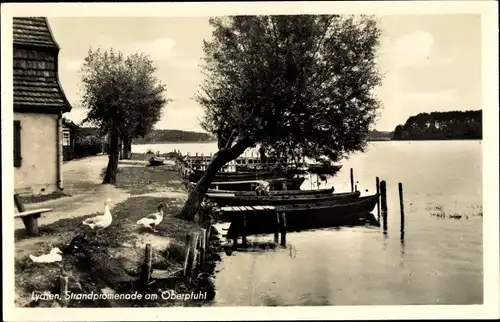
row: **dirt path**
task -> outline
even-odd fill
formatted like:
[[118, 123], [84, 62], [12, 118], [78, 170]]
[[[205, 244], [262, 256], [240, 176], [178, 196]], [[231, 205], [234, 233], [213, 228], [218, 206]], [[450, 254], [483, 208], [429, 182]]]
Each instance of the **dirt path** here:
[[[112, 214], [116, 205], [126, 201], [130, 198], [150, 197], [167, 198], [174, 200], [179, 204], [183, 203], [187, 197], [187, 192], [173, 189], [169, 185], [155, 186], [155, 190], [148, 193], [131, 195], [128, 191], [106, 184], [102, 185], [102, 174], [108, 163], [108, 156], [97, 156], [68, 162], [63, 165], [64, 192], [72, 196], [26, 205], [26, 209], [45, 208], [53, 208], [52, 212], [42, 215], [38, 221], [40, 227], [52, 224], [60, 220], [82, 217], [96, 213], [102, 213], [104, 209], [104, 201], [108, 198], [112, 199], [111, 210]], [[41, 243], [50, 244], [69, 238], [74, 232], [61, 232], [60, 234], [32, 237], [16, 241], [16, 257], [20, 258], [38, 250]], [[126, 160], [120, 160], [119, 168], [144, 168], [144, 162], [137, 162]], [[21, 220], [15, 220], [15, 229], [25, 229]]]
[[[38, 222], [40, 226], [47, 225], [62, 219], [80, 217], [94, 213], [103, 211], [104, 201], [108, 198], [112, 198], [112, 204], [116, 204], [124, 201], [130, 197], [130, 194], [111, 185], [102, 185], [102, 173], [107, 165], [108, 160], [108, 156], [96, 156], [70, 162], [63, 164], [64, 193], [68, 193], [72, 196], [26, 205], [26, 210], [37, 208], [52, 208], [53, 212], [42, 215]], [[24, 228], [23, 224], [21, 220], [16, 220], [15, 225], [15, 229]]]

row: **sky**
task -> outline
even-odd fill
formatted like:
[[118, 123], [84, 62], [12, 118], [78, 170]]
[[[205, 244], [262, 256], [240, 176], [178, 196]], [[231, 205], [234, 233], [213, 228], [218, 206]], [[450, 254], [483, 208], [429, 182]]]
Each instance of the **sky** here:
[[[481, 23], [479, 15], [455, 15], [404, 15], [380, 17], [381, 37], [377, 64], [384, 75], [383, 85], [375, 91], [383, 105], [374, 128], [383, 131], [392, 131], [397, 125], [405, 122], [408, 117], [422, 112], [481, 109]], [[199, 66], [203, 55], [202, 46], [203, 40], [211, 38], [211, 28], [208, 23], [208, 17], [167, 17], [65, 18], [48, 18], [55, 38], [61, 48], [59, 56], [59, 75], [62, 86], [74, 109], [65, 116], [78, 123], [87, 115], [81, 103], [81, 76], [79, 69], [90, 48], [117, 49], [126, 54], [139, 51], [150, 55], [157, 68], [156, 76], [167, 86], [167, 96], [175, 100], [163, 109], [161, 119], [156, 125], [156, 129], [176, 129], [194, 131], [203, 131], [199, 123], [203, 116], [203, 109], [192, 99], [203, 79]]]

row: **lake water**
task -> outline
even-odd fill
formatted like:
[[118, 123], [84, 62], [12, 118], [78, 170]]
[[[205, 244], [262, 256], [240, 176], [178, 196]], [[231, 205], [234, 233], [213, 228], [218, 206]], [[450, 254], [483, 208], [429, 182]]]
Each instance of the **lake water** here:
[[[388, 230], [386, 234], [379, 227], [360, 227], [319, 230], [287, 234], [288, 248], [275, 251], [246, 253], [236, 252], [229, 256], [223, 255], [216, 278], [217, 294], [214, 305], [223, 306], [329, 305], [394, 305], [417, 304], [481, 304], [483, 300], [482, 197], [482, 147], [480, 141], [392, 141], [388, 142], [370, 142], [367, 152], [356, 154], [341, 162], [344, 167], [336, 176], [320, 187], [334, 185], [337, 192], [350, 191], [349, 169], [353, 168], [359, 190], [364, 194], [375, 193], [375, 176], [387, 181], [388, 215]], [[216, 152], [216, 143], [202, 144], [133, 145], [132, 152], [158, 151], [169, 152], [175, 149], [190, 154]], [[406, 214], [404, 241], [401, 240], [398, 192], [398, 182], [403, 182]], [[462, 215], [462, 219], [440, 218], [431, 214], [440, 212]], [[271, 240], [273, 236], [258, 236], [250, 239]], [[313, 184], [307, 179], [301, 188], [308, 189]]]

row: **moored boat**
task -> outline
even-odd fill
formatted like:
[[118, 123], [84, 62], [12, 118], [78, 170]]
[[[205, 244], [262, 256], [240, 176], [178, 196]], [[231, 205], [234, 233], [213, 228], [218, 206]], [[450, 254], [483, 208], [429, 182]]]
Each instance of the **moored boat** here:
[[[330, 188], [313, 190], [288, 190], [268, 191], [267, 194], [272, 196], [275, 195], [331, 195], [334, 191], [334, 187]], [[233, 196], [257, 196], [257, 191], [245, 191], [225, 190], [221, 190], [209, 189], [206, 193], [215, 193], [228, 195]]]
[[[375, 207], [379, 198], [378, 195], [371, 195], [352, 200], [346, 200], [332, 204], [327, 202], [321, 202], [309, 204], [299, 204], [276, 206], [262, 206], [257, 208], [268, 208], [261, 211], [242, 211], [241, 207], [223, 207], [224, 210], [218, 218], [219, 221], [232, 222], [228, 232], [228, 236], [235, 235], [240, 235], [239, 232], [241, 222], [244, 214], [246, 219], [246, 235], [271, 233], [275, 230], [276, 224], [276, 214], [280, 212], [284, 212], [286, 217], [286, 231], [296, 231], [329, 227], [353, 224], [370, 217], [369, 215]], [[241, 208], [237, 210], [232, 211], [231, 208]], [[247, 206], [244, 208], [256, 208], [256, 207]]]
[[153, 166], [163, 165], [165, 160], [165, 158], [157, 156], [154, 156], [149, 159], [149, 162], [152, 167]]
[[207, 193], [205, 197], [212, 202], [220, 206], [243, 206], [266, 205], [286, 205], [311, 204], [319, 202], [329, 202], [333, 203], [346, 200], [354, 200], [360, 197], [360, 191], [355, 192], [339, 193], [334, 194], [324, 195], [282, 195], [260, 196], [236, 196], [214, 193]]
[[[264, 182], [264, 180], [243, 180], [241, 181], [215, 181], [211, 183], [210, 188], [213, 189], [246, 191], [253, 190]], [[265, 181], [269, 183], [270, 190], [284, 190], [285, 187], [287, 191], [288, 190], [299, 190], [301, 185], [305, 180], [304, 176], [297, 178], [286, 178], [266, 179]]]
[[[239, 181], [256, 180], [275, 179], [284, 177], [279, 173], [271, 172], [270, 170], [265, 172], [247, 173], [236, 173], [232, 172], [226, 173], [217, 173], [214, 178], [214, 181]], [[189, 174], [188, 179], [191, 182], [198, 182], [204, 174], [204, 171], [197, 170]]]

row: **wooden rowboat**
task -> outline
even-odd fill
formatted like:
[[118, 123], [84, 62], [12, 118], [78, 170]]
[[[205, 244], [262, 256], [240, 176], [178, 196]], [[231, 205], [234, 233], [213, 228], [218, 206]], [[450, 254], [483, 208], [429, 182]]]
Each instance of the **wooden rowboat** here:
[[[209, 189], [223, 190], [252, 191], [264, 181], [262, 180], [244, 180], [242, 181], [216, 181], [212, 182]], [[300, 187], [305, 180], [302, 176], [298, 178], [284, 178], [268, 179], [264, 180], [269, 183], [270, 190], [283, 190], [283, 186], [286, 186], [286, 190], [300, 190]]]
[[149, 158], [149, 162], [151, 166], [163, 165], [165, 160], [165, 158], [156, 156]]
[[359, 198], [361, 192], [355, 192], [340, 193], [325, 195], [285, 195], [263, 196], [233, 196], [222, 194], [212, 193], [208, 193], [204, 197], [220, 206], [247, 206], [270, 205], [289, 205], [310, 204], [320, 202], [329, 202], [334, 203], [341, 200], [351, 200]]
[[[280, 178], [284, 178], [281, 174], [269, 171], [264, 172], [248, 173], [217, 173], [214, 178], [214, 181], [221, 181], [225, 182], [230, 181], [239, 181], [258, 180], [273, 179]], [[190, 173], [188, 178], [190, 182], [198, 182], [205, 172], [199, 170], [195, 172]]]
[[[247, 219], [245, 225], [247, 235], [272, 233], [276, 228], [276, 221], [277, 213], [281, 212], [285, 213], [286, 221], [286, 231], [297, 231], [345, 225], [358, 224], [362, 220], [373, 217], [369, 215], [375, 207], [379, 198], [379, 195], [372, 195], [353, 200], [346, 200], [338, 202], [334, 204], [322, 202], [310, 204], [300, 204], [277, 206], [260, 206], [260, 208], [271, 207], [260, 211], [245, 211], [239, 207], [223, 207], [224, 210], [218, 218], [218, 220], [232, 223], [226, 236], [241, 236], [241, 232], [243, 216]], [[231, 208], [238, 208], [238, 210], [231, 210]]]
[[[313, 190], [288, 190], [272, 191], [268, 191], [267, 194], [272, 196], [277, 195], [331, 195], [334, 191], [334, 187], [330, 188]], [[206, 193], [216, 193], [228, 195], [233, 196], [257, 196], [257, 191], [245, 191], [223, 190], [219, 190], [209, 189]]]

